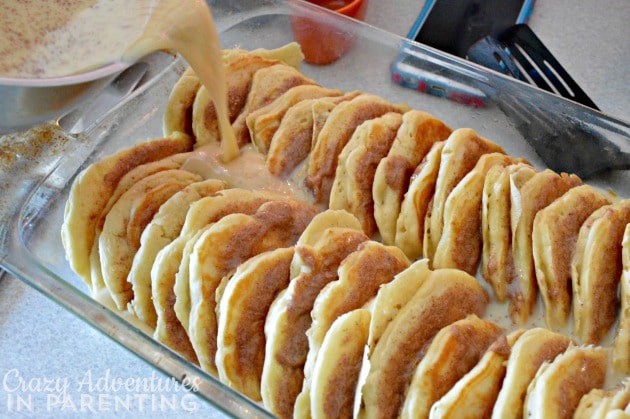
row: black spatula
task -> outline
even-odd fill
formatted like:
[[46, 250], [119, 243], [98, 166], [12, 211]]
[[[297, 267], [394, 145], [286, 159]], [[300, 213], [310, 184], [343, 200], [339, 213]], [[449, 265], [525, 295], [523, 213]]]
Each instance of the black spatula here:
[[596, 105], [570, 76], [544, 44], [526, 24], [519, 24], [510, 27], [501, 33], [483, 38], [477, 42], [469, 49], [467, 56], [469, 60], [506, 74], [592, 108], [598, 109]]

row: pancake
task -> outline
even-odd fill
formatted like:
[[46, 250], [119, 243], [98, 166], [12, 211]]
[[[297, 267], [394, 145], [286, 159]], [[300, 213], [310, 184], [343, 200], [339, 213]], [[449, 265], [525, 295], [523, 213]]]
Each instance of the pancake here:
[[211, 225], [226, 215], [234, 213], [253, 213], [265, 202], [269, 201], [271, 197], [263, 192], [243, 190], [238, 188], [219, 191], [213, 196], [203, 198], [190, 205], [179, 236], [161, 250], [157, 254], [150, 273], [151, 277], [151, 293], [156, 319], [154, 338], [175, 350], [186, 355], [192, 359], [197, 359], [188, 336], [188, 318], [190, 310], [190, 296], [188, 279], [189, 257], [191, 251], [199, 236]]
[[264, 324], [270, 306], [277, 294], [288, 285], [290, 274], [290, 266], [294, 252], [293, 247], [272, 250], [253, 257], [238, 266], [234, 274], [228, 277], [226, 285], [218, 304], [217, 317], [217, 344], [216, 363], [220, 380], [253, 400], [261, 401], [260, 385], [265, 352]]
[[[349, 229], [361, 231], [361, 226], [359, 221], [355, 216], [348, 212], [343, 210], [336, 210], [328, 209], [316, 215], [311, 221], [298, 240], [297, 245], [306, 245], [310, 246], [323, 245], [324, 242], [320, 243], [326, 236], [329, 236], [336, 231], [331, 229]], [[300, 263], [297, 258], [294, 262]], [[295, 269], [299, 269], [297, 266]]]
[[409, 109], [407, 105], [398, 105], [392, 104], [377, 96], [369, 94], [361, 94], [353, 99], [339, 104], [332, 109], [317, 137], [308, 162], [306, 185], [313, 193], [316, 202], [328, 202], [333, 181], [338, 161], [338, 157], [357, 127], [363, 122], [383, 115], [389, 112], [404, 112]]
[[[231, 123], [236, 119], [244, 107], [251, 87], [254, 74], [260, 69], [277, 64], [278, 60], [249, 53], [232, 58], [228, 63], [224, 63], [225, 71], [228, 111], [228, 117]], [[192, 128], [196, 141], [196, 146], [201, 146], [219, 141], [218, 121], [215, 107], [208, 91], [205, 86], [200, 86], [196, 94], [192, 109]]]
[[265, 324], [266, 346], [261, 388], [264, 406], [275, 415], [284, 418], [293, 417], [294, 404], [297, 396], [302, 389], [304, 374], [304, 367], [308, 351], [308, 340], [305, 334], [311, 324], [311, 313], [315, 300], [322, 288], [327, 284], [338, 279], [337, 269], [341, 262], [368, 238], [360, 229], [359, 222], [355, 219], [353, 226], [327, 228], [316, 238], [311, 234], [315, 241], [304, 242], [302, 238], [296, 247], [292, 270], [292, 278], [287, 289], [278, 296], [270, 308]]
[[340, 96], [344, 93], [341, 90], [329, 89], [316, 85], [307, 85], [294, 86], [282, 94], [270, 103], [250, 113], [246, 118], [246, 122], [250, 135], [251, 140], [258, 151], [264, 154], [268, 152], [274, 134], [278, 128], [285, 114], [291, 107], [304, 100], [328, 97]]
[[[331, 325], [337, 317], [352, 310], [360, 308], [376, 296], [380, 286], [389, 282], [399, 273], [408, 267], [410, 263], [400, 249], [392, 246], [387, 246], [375, 241], [366, 241], [358, 246], [356, 251], [348, 255], [341, 263], [338, 270], [339, 279], [328, 284], [323, 288], [315, 300], [311, 314], [312, 324], [306, 333], [308, 340], [308, 352], [306, 362], [304, 366], [304, 382], [302, 390], [296, 401], [296, 410], [299, 405], [309, 406], [308, 399], [310, 395], [313, 370], [324, 338]], [[300, 411], [296, 411], [296, 415], [300, 416]]]
[[481, 212], [483, 188], [486, 175], [491, 168], [495, 166], [503, 167], [516, 163], [525, 163], [523, 159], [516, 159], [501, 153], [490, 153], [481, 156], [472, 170], [466, 174], [450, 193], [444, 206], [442, 234], [435, 252], [433, 263], [435, 268], [456, 268], [461, 269], [474, 276], [477, 272], [482, 250]]
[[271, 139], [267, 156], [267, 167], [270, 173], [283, 177], [287, 176], [302, 162], [308, 157], [323, 123], [332, 109], [339, 103], [350, 100], [360, 94], [357, 90], [340, 96], [305, 100], [298, 103], [288, 109], [279, 126]]
[[451, 133], [451, 129], [438, 119], [425, 112], [412, 109], [404, 114], [402, 118], [402, 124], [386, 157], [379, 162], [375, 173], [373, 186], [374, 206], [374, 215], [383, 243], [390, 245], [395, 245], [396, 224], [405, 192], [409, 189], [410, 179], [415, 169], [421, 162], [436, 141], [445, 140]]
[[364, 348], [367, 340], [370, 321], [370, 311], [364, 308], [359, 308], [343, 314], [334, 321], [323, 340], [319, 355], [314, 367], [310, 397], [310, 415], [313, 419], [324, 418], [353, 418], [355, 394], [363, 357]]
[[610, 199], [589, 185], [581, 185], [571, 189], [559, 198], [537, 213], [534, 220], [532, 235], [533, 256], [537, 282], [544, 305], [547, 328], [558, 330], [566, 326], [571, 310], [571, 262], [575, 248], [580, 227], [588, 217], [597, 209], [602, 206], [610, 203]]
[[376, 168], [380, 160], [386, 156], [402, 122], [402, 116], [398, 113], [391, 112], [382, 116], [364, 122], [356, 129], [348, 142], [339, 155], [338, 163], [329, 201], [329, 209], [345, 209], [352, 213], [360, 220], [364, 230], [368, 236], [373, 237], [377, 231], [377, 226], [374, 217], [375, 208], [372, 190]]
[[621, 277], [620, 293], [621, 305], [620, 318], [617, 331], [614, 342], [612, 359], [614, 366], [620, 371], [626, 375], [630, 375], [630, 224], [627, 224], [622, 242], [622, 259], [623, 273]]
[[261, 205], [254, 215], [238, 214], [231, 214], [222, 218], [200, 236], [196, 243], [190, 256], [189, 275], [190, 298], [191, 304], [188, 333], [202, 368], [212, 374], [216, 374], [216, 365], [215, 361], [217, 328], [215, 291], [222, 278], [247, 259], [263, 252], [280, 247], [287, 247], [294, 244], [315, 214], [315, 210], [310, 205], [297, 201], [271, 201]]
[[442, 150], [439, 170], [436, 182], [434, 195], [425, 219], [423, 241], [423, 256], [432, 261], [442, 234], [444, 222], [444, 213], [448, 196], [463, 177], [474, 168], [477, 162], [482, 155], [495, 152], [503, 153], [503, 149], [496, 144], [478, 135], [473, 129], [461, 128], [452, 132], [446, 141]]
[[502, 333], [502, 329], [491, 321], [483, 320], [475, 315], [470, 315], [465, 318], [457, 321], [441, 329], [432, 340], [425, 354], [416, 368], [406, 393], [400, 418], [428, 418], [431, 406], [450, 390], [453, 385], [477, 364], [483, 354], [488, 348]]
[[602, 388], [606, 379], [607, 352], [604, 348], [574, 346], [570, 348], [551, 362], [543, 364], [538, 371], [528, 389], [525, 401], [524, 415], [529, 418], [546, 418], [571, 419], [579, 404], [580, 398], [595, 388]]
[[99, 253], [103, 278], [106, 285], [119, 310], [124, 310], [133, 297], [133, 290], [127, 279], [134, 257], [140, 245], [140, 237], [145, 227], [151, 220], [162, 204], [167, 201], [170, 197], [190, 184], [202, 180], [200, 176], [181, 170], [166, 170], [154, 174], [143, 179], [135, 184], [121, 196], [106, 215], [102, 231], [99, 236]]
[[491, 417], [492, 411], [505, 376], [505, 365], [515, 342], [525, 330], [517, 330], [507, 335], [499, 336], [483, 355], [480, 361], [441, 398], [431, 406], [430, 417], [471, 419]]
[[422, 357], [427, 343], [444, 327], [471, 314], [482, 315], [489, 301], [487, 293], [477, 282], [475, 278], [462, 271], [450, 269], [439, 269], [431, 272], [410, 300], [398, 313], [386, 329], [370, 355], [370, 369], [362, 389], [362, 417], [396, 417], [402, 406], [402, 397], [411, 379], [414, 368]]
[[171, 91], [168, 102], [165, 109], [163, 119], [163, 132], [165, 136], [169, 136], [177, 132], [182, 132], [192, 137], [194, 134], [192, 128], [192, 108], [198, 91], [201, 86], [201, 82], [192, 68], [188, 67], [181, 76]]
[[188, 277], [189, 258], [194, 242], [190, 243], [191, 236], [198, 233], [202, 229], [226, 215], [236, 213], [253, 214], [263, 203], [280, 198], [272, 194], [262, 191], [253, 191], [237, 188], [233, 188], [218, 192], [215, 196], [204, 198], [192, 204], [188, 212], [178, 240], [185, 242], [178, 269], [176, 273], [174, 286], [171, 279], [166, 280], [165, 287], [171, 287], [176, 297], [174, 307], [176, 315], [184, 328], [188, 330], [188, 318], [190, 310], [190, 297]]
[[82, 171], [74, 180], [66, 204], [61, 232], [61, 236], [67, 259], [72, 269], [88, 286], [92, 285], [90, 262], [90, 257], [96, 236], [96, 229], [100, 227], [101, 215], [116, 187], [124, 175], [137, 166], [173, 155], [191, 150], [193, 145], [191, 138], [182, 134], [169, 138], [155, 139], [129, 147], [92, 164]]
[[580, 338], [582, 342], [596, 344], [606, 335], [617, 319], [620, 305], [618, 292], [619, 282], [623, 271], [622, 264], [621, 246], [626, 225], [630, 222], [630, 198], [600, 208], [588, 217], [579, 230], [575, 253], [571, 264], [573, 295], [573, 309], [574, 333]]
[[[223, 59], [225, 71], [229, 121], [233, 122], [241, 112], [246, 103], [254, 75], [257, 70], [280, 63], [285, 63], [296, 68], [300, 65], [304, 58], [299, 45], [294, 42], [279, 48], [270, 50], [264, 49], [259, 49], [249, 52], [237, 49], [223, 51]], [[204, 86], [200, 86], [192, 106], [192, 130], [196, 138], [197, 145], [203, 145], [219, 141], [217, 114], [208, 91]]]
[[482, 253], [481, 274], [485, 281], [492, 286], [494, 294], [498, 301], [503, 302], [508, 298], [508, 287], [514, 280], [516, 274], [512, 254], [512, 245], [511, 204], [511, 187], [518, 191], [525, 182], [531, 178], [537, 171], [532, 167], [524, 164], [516, 164], [505, 168], [498, 166], [491, 168], [487, 173], [482, 194], [482, 236], [483, 240]]
[[368, 345], [370, 349], [373, 349], [380, 339], [390, 322], [395, 318], [398, 313], [409, 301], [420, 287], [431, 272], [428, 267], [428, 260], [424, 259], [413, 262], [408, 268], [395, 275], [391, 282], [384, 284], [380, 287], [373, 304]]
[[412, 260], [421, 258], [423, 254], [424, 228], [425, 219], [434, 193], [441, 159], [441, 153], [444, 146], [444, 140], [435, 143], [411, 176], [409, 188], [405, 195], [400, 207], [400, 211], [396, 223], [395, 245], [399, 247]]
[[599, 389], [597, 388], [592, 390], [583, 396], [573, 416], [574, 419], [609, 419], [614, 414], [621, 413], [623, 418], [630, 414], [629, 408], [630, 406], [630, 381], [626, 380], [625, 383], [608, 390]]
[[313, 80], [303, 75], [300, 71], [293, 67], [282, 63], [278, 63], [271, 66], [262, 68], [255, 72], [253, 76], [251, 86], [245, 104], [237, 117], [232, 124], [238, 144], [241, 147], [251, 141], [250, 134], [246, 122], [247, 117], [253, 112], [272, 102], [293, 87], [303, 85], [317, 85]]
[[140, 239], [140, 246], [134, 257], [130, 271], [127, 279], [132, 286], [133, 298], [127, 309], [150, 327], [155, 328], [156, 322], [156, 316], [151, 294], [151, 278], [150, 274], [151, 268], [159, 251], [178, 237], [185, 220], [190, 204], [206, 196], [212, 195], [226, 187], [226, 183], [213, 179], [193, 183], [174, 195], [162, 205], [152, 220], [145, 228]]
[[[156, 318], [156, 323], [153, 338], [172, 349], [194, 364], [199, 365], [199, 361], [190, 341], [187, 331], [178, 319], [174, 310], [174, 306], [176, 297], [173, 289], [174, 279], [180, 267], [183, 249], [187, 242], [182, 237], [178, 237], [159, 251], [150, 272], [151, 280], [151, 295]], [[199, 237], [193, 236], [190, 240], [194, 242]]]
[[529, 386], [541, 365], [545, 362], [550, 362], [567, 349], [571, 343], [569, 337], [541, 328], [533, 328], [525, 331], [514, 343], [506, 365], [505, 377], [494, 408], [492, 414], [492, 418], [523, 418], [523, 405]]
[[549, 169], [547, 169], [532, 176], [520, 189], [511, 187], [511, 203], [512, 249], [516, 278], [510, 285], [508, 290], [509, 306], [508, 311], [513, 324], [524, 324], [532, 313], [537, 297], [537, 288], [532, 247], [532, 233], [535, 215], [570, 189], [583, 183], [576, 175], [558, 174]]

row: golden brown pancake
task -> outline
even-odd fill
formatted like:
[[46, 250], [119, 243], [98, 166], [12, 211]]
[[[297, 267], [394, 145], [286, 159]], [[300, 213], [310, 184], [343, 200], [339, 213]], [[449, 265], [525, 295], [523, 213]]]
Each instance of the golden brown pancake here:
[[264, 154], [268, 152], [274, 134], [278, 128], [284, 116], [291, 107], [305, 100], [326, 97], [342, 96], [343, 92], [339, 90], [329, 89], [316, 85], [307, 85], [294, 86], [282, 94], [270, 103], [250, 113], [246, 118], [246, 122], [250, 135], [251, 140], [258, 151]]
[[171, 91], [167, 105], [163, 117], [163, 132], [165, 136], [169, 136], [177, 132], [182, 132], [192, 137], [194, 134], [192, 128], [192, 110], [194, 101], [198, 91], [201, 86], [201, 82], [192, 68], [188, 67], [181, 76]]
[[585, 347], [574, 346], [569, 348], [550, 363], [545, 363], [540, 367], [528, 389], [524, 410], [524, 417], [533, 418], [547, 418], [570, 419], [577, 408], [582, 397], [595, 388], [602, 388], [606, 379], [607, 353], [606, 349], [589, 346]]
[[572, 275], [574, 332], [583, 342], [597, 344], [606, 335], [617, 319], [620, 303], [618, 293], [619, 282], [622, 274], [621, 251], [621, 244], [626, 226], [630, 221], [630, 199], [625, 199], [610, 205], [602, 207], [589, 216], [580, 228], [571, 268]]
[[[254, 74], [260, 69], [283, 62], [296, 68], [300, 65], [304, 57], [298, 44], [290, 43], [280, 48], [271, 50], [259, 49], [249, 52], [240, 49], [223, 51], [223, 62], [225, 69], [228, 103], [228, 116], [231, 123], [236, 119], [244, 107], [251, 87]], [[214, 105], [206, 88], [202, 85], [197, 92], [192, 107], [192, 130], [196, 138], [197, 145], [205, 145], [219, 140], [217, 115]]]
[[481, 212], [483, 188], [486, 175], [490, 169], [495, 166], [503, 167], [516, 163], [524, 163], [523, 159], [516, 159], [501, 153], [490, 153], [481, 156], [472, 170], [466, 174], [450, 193], [444, 207], [443, 224], [443, 231], [435, 252], [433, 263], [435, 268], [456, 268], [461, 269], [474, 276], [477, 272], [482, 250]]
[[188, 278], [190, 253], [199, 236], [212, 224], [226, 215], [234, 213], [252, 214], [264, 203], [272, 199], [269, 195], [263, 192], [243, 190], [235, 188], [219, 191], [214, 196], [202, 198], [191, 205], [188, 211], [179, 236], [158, 252], [151, 270], [151, 285], [152, 299], [156, 316], [155, 339], [165, 344], [175, 350], [186, 355], [190, 359], [197, 359], [188, 336], [188, 318], [190, 310], [190, 296]]
[[271, 306], [265, 325], [265, 332], [267, 340], [261, 387], [263, 403], [274, 415], [284, 418], [293, 417], [293, 410], [296, 397], [301, 390], [304, 376], [304, 367], [308, 351], [308, 341], [305, 333], [311, 325], [311, 312], [315, 299], [323, 287], [330, 282], [338, 279], [337, 269], [342, 260], [357, 249], [360, 244], [369, 239], [360, 229], [360, 225], [356, 219], [351, 225], [325, 228], [320, 235], [307, 234], [313, 239], [306, 242], [302, 238], [296, 247], [292, 270], [292, 278], [286, 290], [281, 293]]
[[362, 414], [366, 417], [394, 417], [398, 415], [402, 404], [402, 396], [410, 382], [414, 367], [424, 354], [426, 344], [444, 327], [471, 314], [482, 315], [489, 301], [487, 293], [477, 282], [475, 278], [462, 271], [450, 269], [439, 269], [431, 272], [411, 299], [398, 313], [394, 319], [387, 327], [370, 356], [370, 369], [363, 387]]
[[[225, 72], [228, 102], [228, 117], [231, 122], [236, 119], [244, 107], [251, 87], [254, 74], [260, 69], [277, 64], [279, 61], [254, 54], [243, 54], [232, 59], [229, 63], [225, 63]], [[201, 86], [196, 94], [192, 109], [192, 128], [196, 141], [196, 145], [200, 146], [219, 141], [218, 121], [215, 107], [205, 86]]]
[[630, 381], [626, 380], [625, 382], [611, 389], [605, 390], [597, 388], [592, 390], [583, 396], [573, 416], [574, 419], [611, 419], [616, 413], [621, 413], [623, 418], [630, 414], [628, 408], [630, 405]]
[[297, 201], [271, 201], [261, 205], [254, 215], [238, 214], [231, 214], [224, 217], [201, 235], [197, 241], [190, 256], [190, 296], [191, 304], [188, 333], [202, 368], [211, 373], [216, 374], [216, 366], [215, 362], [217, 327], [215, 310], [216, 306], [215, 291], [222, 278], [244, 261], [253, 256], [278, 247], [288, 247], [295, 243], [316, 212], [310, 205]]
[[[309, 345], [307, 358], [304, 368], [304, 382], [301, 393], [296, 401], [296, 410], [299, 403], [309, 406], [305, 402], [310, 396], [312, 374], [324, 336], [336, 318], [342, 314], [361, 307], [375, 297], [381, 285], [388, 283], [399, 273], [408, 267], [410, 263], [401, 250], [393, 246], [386, 246], [378, 242], [369, 240], [359, 245], [356, 251], [348, 255], [341, 263], [338, 270], [339, 279], [326, 285], [321, 291], [315, 300], [311, 314], [312, 324], [306, 333]], [[304, 397], [304, 401], [299, 400]]]
[[620, 293], [621, 305], [620, 318], [613, 348], [613, 364], [618, 370], [627, 375], [630, 375], [630, 224], [627, 224], [622, 241], [622, 259], [623, 273], [621, 277]]
[[448, 138], [442, 150], [439, 170], [436, 182], [435, 189], [431, 205], [427, 212], [424, 225], [423, 246], [423, 256], [432, 261], [442, 234], [446, 201], [450, 193], [464, 176], [473, 169], [481, 156], [488, 153], [504, 153], [503, 149], [496, 144], [478, 135], [473, 129], [461, 128], [454, 131]]
[[151, 220], [161, 205], [173, 195], [190, 184], [202, 180], [200, 176], [181, 170], [165, 170], [147, 177], [136, 183], [119, 198], [106, 215], [102, 230], [99, 236], [99, 254], [103, 279], [119, 310], [124, 310], [133, 297], [133, 290], [127, 279], [134, 257], [140, 245], [140, 237], [145, 227]]
[[253, 191], [237, 188], [233, 188], [218, 192], [215, 196], [204, 198], [192, 204], [188, 212], [179, 237], [176, 241], [180, 240], [184, 242], [179, 265], [176, 271], [174, 286], [171, 279], [166, 279], [165, 287], [172, 289], [175, 295], [175, 303], [173, 308], [184, 329], [188, 330], [188, 318], [190, 310], [190, 297], [188, 277], [189, 259], [194, 241], [190, 242], [191, 237], [210, 224], [229, 214], [236, 213], [252, 214], [265, 202], [281, 198], [263, 191]]
[[537, 286], [536, 282], [532, 246], [532, 234], [534, 219], [538, 211], [543, 209], [570, 189], [583, 183], [576, 175], [558, 174], [549, 169], [547, 169], [534, 175], [520, 189], [511, 187], [511, 207], [512, 249], [516, 278], [509, 286], [508, 295], [510, 302], [508, 310], [514, 324], [524, 324], [532, 313], [537, 297]]
[[310, 415], [313, 419], [324, 418], [353, 418], [355, 394], [363, 357], [364, 348], [367, 341], [370, 318], [370, 310], [363, 308], [359, 308], [343, 314], [334, 321], [323, 340], [319, 355], [315, 363], [310, 398]]
[[413, 376], [406, 393], [401, 413], [401, 418], [428, 418], [431, 406], [450, 390], [453, 385], [477, 364], [483, 354], [488, 348], [502, 333], [502, 329], [491, 321], [481, 319], [475, 315], [470, 315], [465, 318], [457, 321], [441, 329], [432, 340], [426, 352], [415, 369]]
[[224, 182], [214, 179], [194, 183], [186, 187], [172, 197], [162, 205], [157, 213], [145, 229], [140, 239], [140, 246], [133, 260], [128, 279], [132, 287], [133, 298], [128, 306], [129, 310], [150, 327], [155, 328], [156, 322], [156, 315], [151, 294], [151, 278], [150, 274], [151, 268], [159, 251], [178, 237], [185, 220], [190, 204], [206, 196], [210, 196], [227, 186]]
[[302, 162], [308, 157], [323, 123], [320, 121], [325, 119], [333, 108], [339, 103], [350, 100], [360, 94], [357, 90], [340, 96], [304, 100], [291, 107], [286, 113], [271, 140], [267, 156], [267, 167], [270, 173], [283, 177], [287, 176]]
[[431, 406], [430, 417], [453, 418], [490, 418], [505, 375], [505, 366], [513, 345], [525, 330], [520, 329], [498, 337], [483, 355], [480, 361], [441, 398]]
[[492, 418], [523, 418], [523, 404], [529, 386], [540, 366], [545, 362], [550, 362], [567, 349], [571, 342], [568, 337], [542, 328], [533, 328], [525, 331], [514, 343], [506, 365], [506, 374], [493, 411]]
[[402, 124], [386, 157], [380, 161], [375, 173], [373, 186], [374, 206], [374, 215], [383, 243], [390, 245], [395, 245], [396, 222], [405, 193], [409, 187], [411, 177], [415, 169], [421, 162], [436, 141], [445, 140], [451, 133], [451, 129], [438, 119], [425, 112], [412, 109], [404, 114], [402, 118]]
[[588, 217], [597, 209], [602, 206], [610, 203], [610, 199], [594, 188], [588, 185], [581, 185], [573, 188], [536, 214], [533, 225], [532, 237], [533, 255], [537, 283], [544, 303], [546, 326], [554, 331], [566, 326], [571, 310], [571, 262], [575, 248], [580, 227]]
[[429, 268], [427, 259], [422, 259], [412, 263], [409, 267], [396, 275], [391, 282], [384, 284], [380, 287], [373, 304], [372, 311], [373, 315], [370, 324], [370, 331], [368, 345], [371, 350], [377, 344], [388, 325], [395, 318], [398, 313], [410, 300], [431, 272]]
[[328, 202], [333, 181], [338, 161], [338, 157], [343, 148], [350, 139], [355, 129], [363, 122], [383, 115], [389, 112], [405, 112], [409, 108], [405, 105], [398, 105], [392, 104], [377, 96], [369, 94], [362, 94], [349, 101], [343, 102], [334, 107], [328, 116], [316, 140], [308, 162], [308, 170], [306, 180], [307, 187], [313, 192], [316, 202]]
[[410, 179], [409, 189], [405, 194], [396, 223], [395, 245], [399, 247], [411, 259], [417, 259], [423, 256], [423, 245], [424, 225], [426, 217], [434, 192], [440, 165], [441, 155], [445, 142], [440, 141], [435, 143], [423, 160], [417, 167]]
[[90, 255], [95, 241], [96, 231], [101, 221], [101, 215], [115, 189], [123, 176], [137, 166], [173, 155], [191, 150], [193, 145], [190, 137], [183, 135], [179, 135], [169, 138], [155, 139], [129, 147], [92, 164], [78, 175], [73, 182], [66, 204], [61, 234], [63, 244], [68, 262], [73, 270], [91, 287]]
[[[153, 338], [172, 349], [191, 362], [198, 365], [199, 361], [190, 341], [187, 331], [178, 319], [174, 310], [175, 298], [173, 286], [175, 276], [179, 269], [182, 256], [183, 248], [187, 243], [182, 237], [178, 237], [158, 252], [150, 272], [151, 280], [151, 293], [156, 319], [156, 323]], [[197, 236], [193, 236], [190, 240], [196, 240]]]
[[387, 155], [402, 121], [402, 116], [398, 113], [391, 112], [382, 116], [364, 122], [357, 128], [339, 156], [338, 163], [329, 201], [329, 209], [346, 209], [357, 217], [361, 222], [364, 230], [368, 236], [373, 237], [377, 231], [376, 222], [374, 218], [374, 200], [372, 194], [372, 188], [376, 168], [380, 160]]
[[491, 168], [486, 175], [482, 197], [482, 235], [483, 239], [481, 273], [484, 280], [492, 286], [496, 298], [501, 302], [505, 301], [508, 295], [507, 290], [509, 285], [515, 278], [514, 264], [512, 254], [511, 195], [511, 188], [518, 189], [537, 172], [533, 167], [523, 164], [516, 164], [505, 168], [498, 166]]
[[275, 249], [253, 257], [238, 266], [234, 274], [225, 278], [227, 283], [218, 304], [217, 311], [217, 345], [216, 362], [220, 380], [253, 400], [261, 401], [260, 384], [265, 353], [264, 323], [270, 306], [279, 291], [287, 287], [290, 277], [290, 267], [294, 252], [292, 247]]
[[272, 102], [293, 87], [303, 85], [317, 85], [313, 80], [303, 75], [300, 71], [293, 67], [282, 63], [278, 63], [271, 66], [262, 68], [255, 72], [252, 79], [252, 83], [248, 94], [246, 102], [238, 116], [232, 124], [239, 146], [243, 146], [251, 140], [249, 131], [246, 122], [246, 118], [253, 112]]

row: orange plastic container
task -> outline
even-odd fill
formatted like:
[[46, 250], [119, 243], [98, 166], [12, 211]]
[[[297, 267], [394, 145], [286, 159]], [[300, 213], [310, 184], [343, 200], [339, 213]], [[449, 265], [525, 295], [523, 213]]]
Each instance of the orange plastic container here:
[[[294, 16], [291, 21], [295, 39], [301, 46], [307, 62], [312, 64], [323, 65], [334, 62], [351, 49], [355, 41], [354, 36], [337, 23], [326, 23], [325, 15], [316, 21], [308, 18]], [[310, 0], [309, 2], [331, 10], [337, 13], [359, 20], [363, 20], [367, 9], [368, 0]]]

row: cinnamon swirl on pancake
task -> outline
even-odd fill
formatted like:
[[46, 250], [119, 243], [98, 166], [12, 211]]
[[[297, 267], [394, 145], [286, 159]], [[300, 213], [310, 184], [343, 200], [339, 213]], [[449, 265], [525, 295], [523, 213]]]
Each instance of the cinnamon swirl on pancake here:
[[192, 183], [174, 195], [164, 203], [144, 230], [140, 238], [140, 245], [134, 257], [127, 279], [132, 286], [133, 298], [127, 308], [150, 327], [155, 328], [156, 322], [156, 316], [151, 294], [151, 278], [150, 274], [151, 268], [159, 251], [178, 237], [185, 220], [187, 212], [191, 204], [205, 196], [210, 196], [223, 189], [227, 186], [224, 182], [213, 179]]
[[524, 159], [516, 159], [501, 153], [490, 153], [481, 156], [472, 170], [466, 174], [448, 196], [444, 209], [443, 222], [443, 231], [436, 249], [433, 263], [435, 268], [457, 268], [465, 271], [472, 275], [476, 274], [481, 256], [482, 249], [481, 212], [483, 187], [487, 172], [494, 166], [504, 167], [516, 163], [524, 163]]
[[190, 296], [191, 304], [188, 333], [202, 368], [208, 372], [216, 374], [216, 339], [217, 333], [215, 292], [222, 278], [247, 259], [260, 253], [280, 247], [287, 247], [293, 245], [316, 213], [312, 206], [299, 201], [271, 201], [261, 205], [254, 215], [238, 214], [231, 214], [222, 218], [202, 234], [196, 242], [190, 257]]
[[217, 304], [217, 342], [216, 363], [220, 380], [236, 390], [257, 401], [261, 400], [260, 387], [265, 351], [264, 323], [270, 306], [279, 291], [287, 287], [290, 277], [290, 267], [294, 252], [293, 246], [268, 251], [249, 259], [237, 267], [233, 275], [229, 275], [224, 278], [226, 285]]
[[582, 397], [593, 389], [602, 388], [605, 382], [607, 362], [607, 353], [606, 349], [589, 346], [585, 347], [573, 346], [549, 363], [545, 363], [541, 366], [529, 387], [525, 401], [524, 416], [531, 418], [548, 418], [571, 419]]
[[329, 209], [345, 209], [355, 215], [361, 222], [364, 230], [368, 236], [373, 237], [378, 230], [374, 216], [375, 205], [372, 190], [376, 168], [380, 160], [386, 156], [402, 122], [402, 116], [398, 113], [391, 112], [382, 116], [366, 121], [357, 128], [339, 156], [338, 163], [329, 201]]
[[400, 207], [400, 212], [397, 218], [396, 225], [395, 245], [402, 249], [411, 260], [423, 257], [423, 248], [425, 221], [435, 189], [441, 159], [441, 155], [445, 142], [440, 141], [435, 143], [411, 176], [409, 188], [405, 194]]
[[573, 296], [574, 333], [585, 343], [598, 344], [617, 320], [620, 303], [618, 293], [619, 282], [622, 274], [622, 265], [621, 244], [626, 226], [630, 221], [630, 198], [600, 208], [588, 217], [579, 230], [575, 253], [571, 264]]
[[532, 235], [533, 256], [537, 282], [544, 305], [546, 324], [551, 330], [558, 330], [566, 325], [571, 311], [571, 262], [576, 245], [579, 229], [589, 215], [602, 206], [610, 203], [610, 199], [590, 185], [580, 185], [571, 189], [559, 198], [537, 213], [534, 219]]
[[124, 310], [133, 297], [133, 290], [127, 279], [135, 255], [140, 245], [140, 237], [144, 229], [162, 204], [168, 200], [174, 194], [191, 184], [202, 180], [200, 176], [181, 170], [166, 170], [154, 174], [143, 179], [135, 184], [120, 197], [107, 213], [99, 239], [98, 244], [101, 268], [104, 282], [119, 310]]
[[267, 154], [273, 137], [279, 126], [285, 114], [295, 105], [305, 100], [329, 97], [341, 96], [343, 92], [339, 90], [329, 89], [313, 84], [297, 85], [291, 88], [282, 94], [270, 103], [250, 113], [246, 118], [246, 122], [250, 135], [251, 141], [259, 152]]
[[438, 119], [425, 112], [411, 109], [402, 116], [402, 124], [386, 157], [379, 162], [375, 173], [373, 185], [374, 207], [374, 215], [383, 243], [394, 246], [396, 230], [396, 223], [404, 195], [408, 188], [413, 171], [421, 162], [436, 141], [445, 140], [451, 133], [451, 129]]
[[411, 382], [407, 390], [401, 413], [401, 418], [428, 418], [431, 406], [445, 394], [461, 378], [471, 369], [475, 366], [483, 354], [488, 348], [502, 333], [502, 329], [491, 321], [481, 319], [475, 315], [470, 315], [465, 318], [457, 321], [441, 329], [432, 340], [426, 352], [415, 369]]
[[122, 177], [137, 166], [173, 155], [191, 150], [193, 145], [192, 140], [187, 135], [178, 135], [173, 137], [152, 140], [124, 149], [93, 164], [81, 172], [73, 182], [65, 208], [64, 217], [61, 232], [62, 241], [68, 261], [73, 271], [83, 279], [88, 286], [92, 286], [90, 260], [92, 251], [96, 236], [96, 231], [104, 217], [103, 212]]
[[516, 276], [512, 252], [512, 235], [513, 227], [511, 223], [511, 190], [517, 191], [537, 172], [533, 167], [523, 164], [515, 164], [505, 168], [498, 166], [491, 168], [486, 175], [482, 196], [482, 235], [483, 239], [481, 273], [484, 280], [492, 286], [496, 298], [501, 302], [505, 301], [508, 296], [508, 287], [513, 281]]
[[446, 141], [442, 150], [439, 170], [436, 181], [435, 190], [424, 224], [423, 247], [423, 256], [432, 261], [441, 237], [444, 224], [444, 214], [446, 201], [450, 193], [464, 176], [473, 169], [481, 156], [488, 153], [504, 153], [503, 149], [498, 145], [480, 136], [472, 129], [461, 128], [452, 132]]
[[531, 314], [537, 298], [537, 291], [532, 246], [532, 234], [534, 219], [537, 213], [572, 188], [583, 183], [577, 176], [564, 173], [558, 174], [549, 169], [547, 169], [534, 175], [519, 189], [515, 187], [511, 187], [511, 201], [512, 249], [516, 278], [511, 284], [508, 291], [510, 317], [515, 324], [524, 324]]
[[339, 104], [333, 108], [320, 131], [310, 155], [306, 180], [307, 187], [313, 192], [316, 202], [328, 202], [340, 152], [350, 139], [356, 128], [363, 122], [383, 115], [389, 112], [404, 112], [410, 108], [405, 105], [395, 105], [377, 96], [369, 94], [361, 94], [353, 99]]
[[426, 350], [425, 345], [444, 327], [471, 314], [482, 315], [489, 301], [487, 293], [477, 282], [475, 278], [462, 271], [451, 269], [440, 269], [431, 272], [414, 295], [389, 324], [370, 355], [370, 369], [362, 389], [362, 414], [366, 417], [394, 417], [398, 415], [402, 406], [402, 397], [411, 379], [414, 368]]

